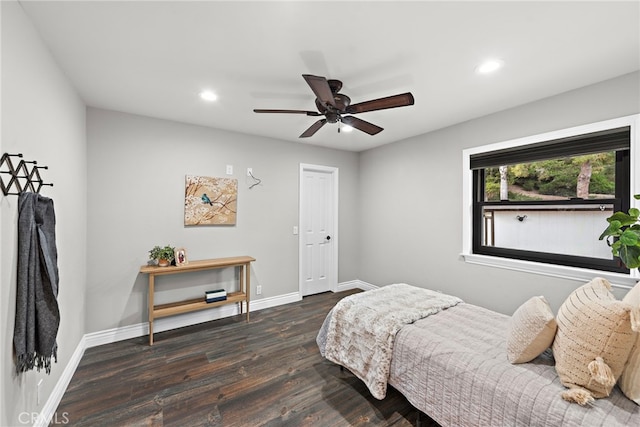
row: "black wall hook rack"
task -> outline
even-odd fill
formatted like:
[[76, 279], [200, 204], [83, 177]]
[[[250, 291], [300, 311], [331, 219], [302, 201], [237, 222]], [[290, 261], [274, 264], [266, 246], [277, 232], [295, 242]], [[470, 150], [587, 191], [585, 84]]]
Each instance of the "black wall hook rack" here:
[[[14, 154], [4, 153], [0, 160], [0, 187], [4, 195], [18, 195], [25, 191], [29, 191], [39, 193], [42, 186], [53, 186], [53, 183], [44, 183], [40, 174], [39, 170], [42, 169], [48, 170], [48, 166], [38, 166], [36, 160], [20, 160], [16, 167], [11, 158], [23, 158], [23, 153]], [[8, 176], [5, 184], [5, 177]]]

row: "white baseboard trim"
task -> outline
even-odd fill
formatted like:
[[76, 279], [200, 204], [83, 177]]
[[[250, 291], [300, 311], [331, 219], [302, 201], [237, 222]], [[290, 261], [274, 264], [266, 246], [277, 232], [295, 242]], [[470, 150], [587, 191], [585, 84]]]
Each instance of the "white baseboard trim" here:
[[[51, 394], [48, 398], [33, 427], [47, 427], [55, 415], [56, 410], [82, 358], [86, 349], [146, 335], [150, 332], [146, 322], [86, 334], [82, 337]], [[215, 308], [158, 319], [154, 323], [154, 333], [202, 323], [240, 314], [236, 303]], [[300, 301], [302, 297], [299, 291], [287, 294], [250, 301], [251, 312]], [[352, 289], [372, 290], [378, 287], [360, 280], [338, 283], [337, 292]]]
[[378, 287], [369, 283], [357, 279], [351, 281], [339, 283], [337, 290], [338, 292], [347, 290], [354, 289], [370, 290], [378, 288]]
[[[230, 304], [214, 308], [162, 318], [158, 319], [154, 321], [154, 334], [160, 332], [220, 319], [240, 314], [237, 304]], [[146, 322], [87, 334], [85, 336], [86, 342], [86, 348], [89, 348], [124, 340], [143, 336], [149, 334], [148, 322]], [[252, 312], [298, 301], [302, 298], [298, 292], [287, 294], [255, 300], [250, 302], [250, 311]]]
[[60, 421], [64, 419], [61, 415], [55, 419], [55, 412], [78, 366], [87, 347], [85, 345], [85, 338], [83, 337], [80, 341], [51, 393], [35, 421], [34, 426], [41, 427], [46, 427], [50, 425], [52, 421]]

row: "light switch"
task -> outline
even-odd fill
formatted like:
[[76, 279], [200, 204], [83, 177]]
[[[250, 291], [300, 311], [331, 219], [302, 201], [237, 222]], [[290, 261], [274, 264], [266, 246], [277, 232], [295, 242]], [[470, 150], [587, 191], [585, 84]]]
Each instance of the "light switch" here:
[[229, 175], [233, 175], [233, 165], [227, 165], [226, 168], [226, 174]]
[[293, 226], [293, 233], [294, 235], [298, 235], [298, 226]]

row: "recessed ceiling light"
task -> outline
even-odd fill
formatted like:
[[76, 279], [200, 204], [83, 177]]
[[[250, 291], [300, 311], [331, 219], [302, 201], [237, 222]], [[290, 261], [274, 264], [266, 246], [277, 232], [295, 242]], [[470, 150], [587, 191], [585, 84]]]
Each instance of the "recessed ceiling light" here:
[[491, 59], [486, 61], [481, 64], [476, 68], [476, 72], [481, 74], [485, 74], [493, 72], [497, 70], [503, 66], [503, 62], [500, 60]]
[[200, 93], [200, 97], [204, 100], [209, 101], [213, 101], [217, 100], [217, 95], [213, 92], [209, 90], [205, 90], [201, 92]]

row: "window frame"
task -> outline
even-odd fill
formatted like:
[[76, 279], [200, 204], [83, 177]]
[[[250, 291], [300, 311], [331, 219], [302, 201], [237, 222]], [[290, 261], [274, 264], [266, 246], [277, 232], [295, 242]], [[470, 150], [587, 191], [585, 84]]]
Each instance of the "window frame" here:
[[[630, 271], [617, 259], [606, 259], [546, 252], [541, 252], [484, 245], [482, 243], [482, 208], [488, 206], [532, 206], [560, 206], [567, 207], [573, 205], [590, 205], [613, 204], [613, 211], [629, 211], [629, 200], [623, 196], [629, 193], [629, 181], [627, 172], [630, 168], [629, 161], [629, 150], [616, 152], [616, 197], [612, 199], [570, 199], [554, 201], [484, 201], [484, 168], [473, 170], [474, 190], [473, 218], [474, 222], [472, 229], [473, 235], [473, 253], [488, 255], [576, 267], [587, 268], [591, 266], [598, 267], [598, 270], [626, 273]], [[607, 228], [604, 222], [602, 229]]]
[[[474, 213], [478, 206], [476, 199], [479, 183], [473, 179], [476, 174], [471, 170], [472, 156], [477, 157], [490, 152], [524, 147], [533, 144], [565, 139], [569, 140], [576, 136], [625, 127], [630, 127], [630, 145], [628, 153], [629, 169], [627, 197], [614, 206], [614, 210], [626, 210], [631, 207], [639, 207], [639, 203], [632, 196], [640, 192], [640, 160], [638, 154], [638, 146], [640, 138], [640, 113], [615, 119], [545, 133], [467, 149], [463, 150], [463, 204], [462, 251], [461, 255], [465, 262], [557, 277], [582, 281], [592, 279], [595, 275], [606, 278], [615, 285], [627, 288], [634, 284], [640, 276], [637, 269], [629, 271], [625, 268], [617, 269], [598, 263], [584, 263], [578, 262], [573, 265], [563, 265], [553, 261], [566, 261], [563, 255], [555, 256], [551, 254], [500, 248], [479, 251], [473, 234], [475, 217]], [[613, 198], [605, 200], [593, 201], [579, 200], [580, 204], [614, 202]], [[570, 199], [559, 203], [563, 205], [571, 204]], [[616, 176], [616, 187], [621, 177]], [[513, 202], [514, 205], [522, 205], [522, 202]], [[498, 202], [502, 204], [510, 202]]]

